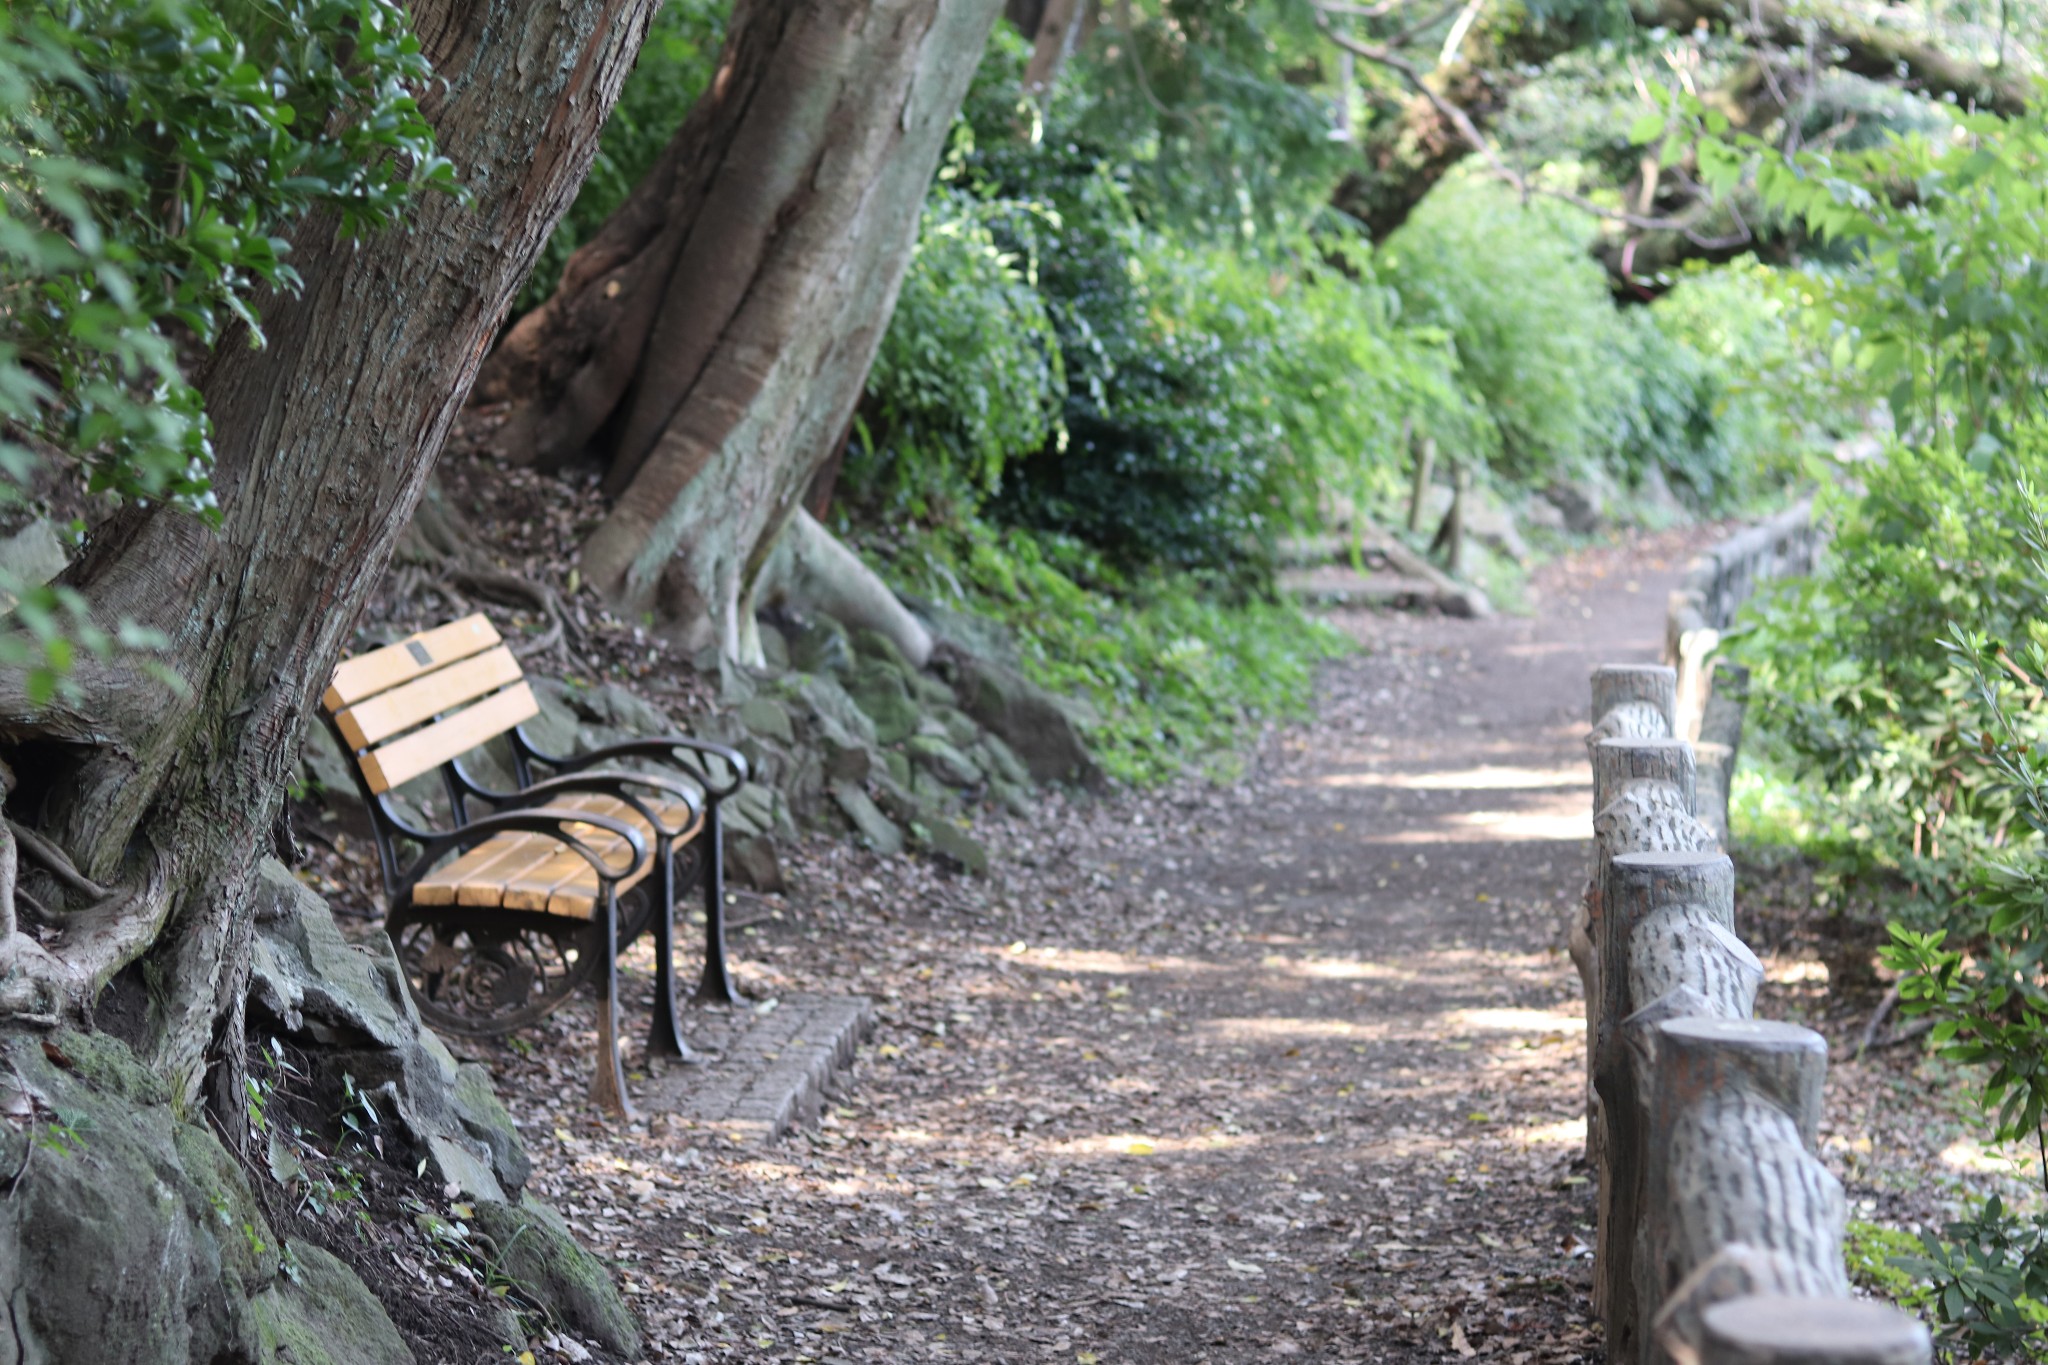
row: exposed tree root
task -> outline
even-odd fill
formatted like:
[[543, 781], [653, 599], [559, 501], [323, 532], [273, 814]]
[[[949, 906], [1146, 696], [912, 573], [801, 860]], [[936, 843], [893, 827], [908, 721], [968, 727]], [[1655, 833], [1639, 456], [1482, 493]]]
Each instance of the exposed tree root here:
[[757, 608], [785, 601], [825, 613], [851, 629], [872, 629], [889, 639], [913, 667], [922, 668], [930, 659], [934, 643], [924, 625], [901, 603], [882, 579], [806, 510], [798, 509], [774, 544], [739, 610], [740, 662], [759, 664], [760, 646], [754, 620]]
[[95, 903], [105, 900], [112, 894], [109, 889], [82, 874], [64, 851], [38, 833], [9, 817], [4, 820], [21, 853], [33, 859], [37, 865], [68, 889], [88, 898]]

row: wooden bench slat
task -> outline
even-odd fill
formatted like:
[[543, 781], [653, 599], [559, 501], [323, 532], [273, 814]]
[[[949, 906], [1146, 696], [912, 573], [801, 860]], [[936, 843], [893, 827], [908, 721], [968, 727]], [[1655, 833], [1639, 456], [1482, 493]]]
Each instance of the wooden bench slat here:
[[[418, 904], [457, 904], [462, 887], [473, 882], [502, 885], [503, 874], [524, 866], [542, 853], [546, 842], [525, 834], [503, 834], [490, 839], [426, 874], [415, 884], [411, 899]], [[498, 904], [495, 898], [486, 904]]]
[[477, 906], [497, 906], [502, 904], [505, 885], [512, 879], [524, 875], [561, 851], [561, 845], [540, 836], [522, 833], [500, 836], [505, 845], [496, 855], [463, 872], [456, 890], [456, 904]]
[[[596, 875], [582, 856], [539, 834], [520, 832], [498, 835], [428, 874], [415, 884], [412, 900], [421, 905], [453, 905], [535, 910], [582, 919], [593, 917], [600, 888]], [[652, 846], [653, 832], [628, 803], [602, 793], [572, 793], [551, 800], [552, 808], [587, 811], [627, 821], [640, 830]], [[571, 828], [607, 861], [623, 860], [627, 848], [624, 838], [594, 825]], [[658, 807], [659, 818], [670, 824], [689, 812], [684, 805]], [[620, 891], [630, 889], [653, 871], [651, 862], [620, 883]], [[702, 822], [693, 823], [683, 837], [692, 837]]]
[[434, 768], [540, 714], [529, 685], [523, 681], [477, 703], [360, 756], [359, 762], [372, 792], [380, 794]]
[[434, 717], [523, 678], [521, 666], [508, 647], [500, 645], [336, 712], [334, 720], [353, 749], [368, 748]]
[[[566, 849], [559, 849], [556, 853], [517, 876], [506, 880], [502, 902], [506, 908], [549, 912], [553, 898], [560, 894], [564, 906], [556, 912], [586, 917], [594, 906], [596, 887], [594, 874], [581, 855]], [[589, 883], [580, 898], [574, 894], [578, 880]], [[583, 914], [576, 914], [575, 904], [581, 899]]]
[[485, 615], [479, 613], [341, 662], [322, 701], [328, 711], [335, 712], [434, 670], [501, 643], [501, 636]]

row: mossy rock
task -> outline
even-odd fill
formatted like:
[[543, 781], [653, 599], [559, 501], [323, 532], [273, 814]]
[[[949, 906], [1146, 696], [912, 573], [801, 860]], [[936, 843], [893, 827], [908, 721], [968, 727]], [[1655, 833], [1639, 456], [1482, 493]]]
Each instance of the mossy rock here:
[[834, 801], [870, 847], [884, 854], [900, 853], [904, 846], [903, 831], [890, 820], [859, 785], [850, 781], [838, 780], [831, 784], [829, 790]]
[[853, 632], [852, 643], [857, 653], [862, 659], [882, 663], [907, 680], [917, 672], [893, 641], [886, 636], [872, 629], [864, 628]]
[[744, 704], [738, 712], [740, 720], [754, 735], [788, 746], [795, 743], [794, 729], [788, 710], [779, 702], [767, 696], [757, 696]]
[[941, 781], [955, 787], [970, 787], [979, 785], [985, 776], [975, 764], [944, 738], [921, 734], [910, 737], [904, 746], [916, 761]]
[[795, 681], [794, 692], [810, 712], [823, 737], [844, 746], [860, 745], [871, 746], [878, 742], [873, 722], [836, 678], [821, 674], [804, 674]]
[[250, 1302], [259, 1365], [413, 1365], [413, 1355], [377, 1300], [346, 1265], [319, 1247], [294, 1240], [286, 1242], [287, 1274]]
[[945, 703], [934, 707], [932, 711], [932, 717], [944, 731], [947, 739], [960, 750], [969, 753], [979, 744], [985, 733], [977, 723], [950, 704], [951, 695], [949, 690]]
[[[24, 1360], [83, 1361], [118, 1359], [138, 1365], [183, 1365], [190, 1361], [305, 1362], [327, 1360], [395, 1365], [412, 1359], [382, 1307], [346, 1267], [313, 1253], [288, 1265], [239, 1164], [208, 1129], [178, 1117], [166, 1093], [119, 1042], [106, 1036], [60, 1032], [0, 1041], [7, 1081], [32, 1101], [41, 1128], [31, 1164], [0, 1207], [0, 1293], [13, 1305], [12, 1340]], [[318, 1287], [294, 1286], [287, 1276], [311, 1264]], [[297, 1342], [324, 1342], [326, 1355], [308, 1355]]]
[[897, 743], [918, 731], [922, 718], [921, 707], [911, 696], [904, 678], [900, 672], [886, 665], [870, 662], [857, 671], [848, 682], [847, 692], [872, 723], [875, 739], [883, 745]]
[[475, 1204], [475, 1225], [491, 1245], [490, 1270], [513, 1284], [521, 1295], [563, 1325], [621, 1355], [636, 1358], [641, 1348], [638, 1328], [603, 1263], [580, 1246], [557, 1211], [530, 1196], [513, 1205], [483, 1199]]
[[790, 667], [805, 673], [816, 674], [840, 673], [849, 670], [854, 662], [853, 648], [844, 627], [829, 617], [820, 615], [795, 626], [787, 636], [788, 655]]
[[1009, 745], [995, 734], [984, 732], [979, 741], [967, 751], [985, 771], [1021, 789], [1028, 789], [1032, 784], [1032, 773]]
[[952, 861], [968, 872], [978, 876], [986, 873], [989, 861], [988, 851], [980, 841], [949, 821], [937, 820], [927, 826], [928, 833], [926, 842], [932, 851]]

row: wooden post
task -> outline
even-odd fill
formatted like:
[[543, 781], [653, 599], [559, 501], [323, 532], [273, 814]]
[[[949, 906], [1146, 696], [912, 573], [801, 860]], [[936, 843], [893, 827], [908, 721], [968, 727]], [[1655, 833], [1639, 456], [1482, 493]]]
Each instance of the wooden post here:
[[1705, 686], [1696, 756], [1699, 773], [1699, 816], [1725, 846], [1728, 840], [1730, 788], [1740, 743], [1746, 705], [1749, 669], [1725, 660], [1714, 661]]
[[1699, 1355], [1700, 1365], [1929, 1365], [1933, 1357], [1929, 1330], [1913, 1317], [1887, 1305], [1862, 1300], [1769, 1295], [1743, 1297], [1712, 1305], [1703, 1311]]
[[1670, 736], [1676, 733], [1677, 675], [1673, 668], [1663, 665], [1631, 664], [1602, 666], [1596, 669], [1591, 678], [1591, 712], [1589, 724], [1597, 728], [1610, 711], [1629, 703], [1648, 703], [1652, 710], [1664, 718], [1664, 728], [1658, 734]]
[[1423, 437], [1414, 445], [1414, 466], [1406, 529], [1412, 534], [1419, 533], [1429, 486], [1433, 476], [1436, 451], [1436, 443], [1434, 437]]
[[[1644, 1123], [1641, 1269], [1635, 1288], [1639, 1316], [1619, 1350], [1611, 1337], [1609, 1359], [1653, 1361], [1698, 1350], [1701, 1316], [1712, 1301], [1728, 1295], [1729, 1278], [1702, 1274], [1737, 1248], [1762, 1255], [1773, 1270], [1776, 1287], [1813, 1295], [1846, 1297], [1849, 1291], [1841, 1246], [1846, 1210], [1841, 1185], [1814, 1156], [1826, 1062], [1826, 1042], [1811, 1030], [1777, 1022], [1689, 1017], [1636, 1020], [1628, 1031], [1650, 1084]], [[1652, 1313], [1664, 1342], [1663, 1349], [1652, 1333]]]
[[[1672, 809], [1689, 817], [1696, 801], [1696, 764], [1691, 746], [1681, 740], [1659, 737], [1622, 737], [1594, 739], [1589, 745], [1593, 779], [1596, 834], [1599, 830], [1598, 820], [1629, 787], [1639, 784], [1657, 784], [1670, 787], [1678, 804]], [[1636, 845], [1611, 851], [1631, 851]]]
[[1720, 1018], [1749, 1018], [1763, 977], [1762, 963], [1734, 932], [1734, 870], [1728, 855], [1715, 851], [1650, 851], [1619, 854], [1611, 858], [1609, 882], [1614, 908], [1604, 967], [1618, 982], [1606, 1003], [1620, 1020], [1676, 990], [1691, 991], [1694, 1012]]
[[1591, 1072], [1604, 1132], [1599, 1145], [1596, 1298], [1605, 1321], [1611, 1360], [1632, 1360], [1645, 1322], [1660, 1304], [1642, 1236], [1647, 1092], [1651, 1083], [1634, 1066], [1627, 1033], [1651, 1012], [1749, 1017], [1763, 966], [1734, 933], [1734, 869], [1726, 854], [1705, 850], [1626, 852], [1610, 857], [1602, 896], [1609, 907], [1597, 973], [1601, 995], [1597, 1009], [1589, 1009]]
[[[1613, 1070], [1611, 1042], [1603, 1053], [1603, 1041], [1627, 1014], [1627, 931], [1611, 922], [1610, 862], [1620, 854], [1651, 851], [1688, 852], [1714, 849], [1713, 839], [1692, 816], [1695, 776], [1691, 746], [1670, 738], [1603, 739], [1591, 745], [1596, 803], [1594, 872], [1571, 936], [1571, 952], [1585, 987], [1587, 1006], [1587, 1153], [1599, 1179], [1602, 1238], [1600, 1265], [1619, 1267], [1614, 1283], [1626, 1283], [1627, 1252], [1608, 1249], [1616, 1223], [1606, 1212], [1614, 1185], [1616, 1119], [1607, 1106], [1616, 1084], [1602, 1081], [1603, 1068]], [[1603, 1268], [1595, 1279], [1595, 1308], [1612, 1319], [1607, 1276]], [[1633, 1128], [1620, 1134], [1634, 1149]], [[1620, 707], [1647, 705], [1624, 700]]]
[[1444, 544], [1446, 571], [1454, 577], [1462, 578], [1464, 574], [1465, 538], [1465, 508], [1469, 495], [1471, 478], [1469, 469], [1464, 461], [1454, 459], [1451, 464], [1452, 476], [1452, 500], [1437, 538]]

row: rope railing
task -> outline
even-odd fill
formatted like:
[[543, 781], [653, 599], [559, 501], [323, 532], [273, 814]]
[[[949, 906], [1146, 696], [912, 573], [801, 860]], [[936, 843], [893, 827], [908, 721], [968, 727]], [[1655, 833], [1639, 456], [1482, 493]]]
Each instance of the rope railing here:
[[1842, 1249], [1846, 1210], [1842, 1187], [1815, 1155], [1827, 1045], [1812, 1029], [1752, 1018], [1764, 967], [1735, 931], [1735, 876], [1723, 835], [1699, 819], [1695, 746], [1679, 735], [1680, 677], [1671, 667], [1627, 665], [1596, 670], [1589, 750], [1594, 785], [1595, 867], [1570, 940], [1586, 994], [1588, 1050], [1588, 1151], [1599, 1181], [1594, 1303], [1606, 1326], [1608, 1360], [1646, 1365], [1924, 1365], [1932, 1359], [1929, 1333], [1908, 1314], [1851, 1298]]

